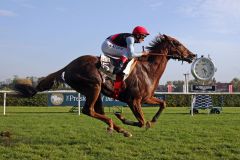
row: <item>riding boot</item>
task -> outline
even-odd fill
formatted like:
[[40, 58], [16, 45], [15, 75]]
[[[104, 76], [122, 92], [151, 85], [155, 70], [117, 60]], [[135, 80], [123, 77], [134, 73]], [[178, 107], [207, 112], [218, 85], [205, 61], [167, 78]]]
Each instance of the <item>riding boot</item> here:
[[125, 68], [125, 64], [127, 61], [128, 60], [127, 57], [123, 56], [121, 56], [118, 63], [115, 67], [113, 71], [113, 74], [117, 74], [122, 73], [122, 72], [124, 69]]

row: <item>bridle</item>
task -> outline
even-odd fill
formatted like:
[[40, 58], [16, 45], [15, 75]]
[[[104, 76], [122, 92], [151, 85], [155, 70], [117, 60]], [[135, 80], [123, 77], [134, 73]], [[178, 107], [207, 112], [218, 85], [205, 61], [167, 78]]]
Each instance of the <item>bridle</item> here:
[[191, 58], [184, 58], [181, 53], [177, 48], [173, 42], [171, 41], [166, 37], [164, 37], [166, 41], [167, 40], [170, 44], [168, 47], [168, 50], [172, 50], [174, 48], [178, 54], [170, 54], [172, 55], [166, 54], [152, 53], [151, 52], [147, 55], [160, 56], [165, 56], [169, 58], [170, 59], [177, 59], [178, 61], [182, 61], [182, 64], [184, 60], [191, 60]]

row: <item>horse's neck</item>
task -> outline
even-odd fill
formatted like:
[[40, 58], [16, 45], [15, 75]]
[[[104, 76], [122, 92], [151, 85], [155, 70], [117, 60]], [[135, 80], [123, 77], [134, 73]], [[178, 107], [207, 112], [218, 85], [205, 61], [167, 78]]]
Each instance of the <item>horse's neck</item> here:
[[[143, 71], [145, 73], [141, 73], [145, 76], [147, 76], [147, 80], [150, 81], [152, 86], [151, 87], [153, 90], [154, 91], [158, 85], [160, 79], [162, 75], [163, 74], [167, 64], [168, 60], [167, 56], [153, 56], [151, 61], [145, 62], [144, 61], [141, 65], [147, 70]], [[163, 53], [162, 53], [160, 54], [165, 54]], [[165, 53], [166, 55], [166, 52]]]
[[153, 62], [150, 66], [149, 78], [150, 76], [152, 80], [155, 85], [158, 85], [160, 79], [166, 68], [166, 67], [168, 60], [167, 56], [155, 56], [154, 59], [154, 64]]

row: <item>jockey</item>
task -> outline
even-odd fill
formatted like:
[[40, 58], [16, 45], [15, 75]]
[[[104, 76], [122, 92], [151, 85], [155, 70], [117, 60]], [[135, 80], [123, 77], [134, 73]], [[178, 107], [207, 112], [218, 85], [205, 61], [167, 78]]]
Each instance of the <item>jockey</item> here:
[[[113, 73], [114, 74], [116, 74], [116, 82], [122, 81], [123, 77], [123, 73], [122, 72], [128, 61], [128, 60], [136, 57], [140, 57], [144, 55], [146, 55], [149, 53], [144, 51], [140, 53], [136, 53], [134, 50], [134, 44], [143, 42], [145, 37], [149, 35], [148, 31], [143, 27], [142, 26], [138, 26], [133, 29], [132, 33], [123, 33], [115, 34], [110, 36], [103, 42], [102, 47], [102, 52], [107, 56], [119, 57], [120, 58], [119, 62], [115, 67]], [[117, 84], [115, 82], [114, 86]], [[116, 87], [113, 88], [117, 89], [116, 88]]]
[[123, 33], [117, 34], [110, 36], [104, 41], [102, 45], [102, 49], [103, 53], [107, 56], [119, 57], [121, 59], [116, 67], [115, 65], [114, 72], [112, 73], [117, 74], [121, 72], [122, 72], [124, 65], [128, 60], [133, 58], [135, 57], [139, 57], [143, 55], [147, 55], [147, 52], [136, 53], [134, 50], [134, 44], [143, 42], [145, 37], [149, 35], [148, 31], [143, 27], [142, 26], [138, 26], [133, 29], [132, 33]]

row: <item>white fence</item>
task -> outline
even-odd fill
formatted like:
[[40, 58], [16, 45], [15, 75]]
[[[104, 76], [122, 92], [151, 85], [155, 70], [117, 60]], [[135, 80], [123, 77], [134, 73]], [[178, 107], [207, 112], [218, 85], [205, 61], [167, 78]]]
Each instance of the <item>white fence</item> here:
[[[197, 92], [190, 92], [186, 93], [178, 92], [155, 92], [155, 94], [172, 95], [192, 95], [192, 97], [195, 95], [207, 95], [205, 94], [210, 95], [240, 95], [240, 92], [231, 92], [233, 93], [225, 92], [204, 92], [206, 93], [201, 92], [195, 93]], [[7, 94], [16, 94], [16, 92], [14, 91], [0, 91], [0, 93], [3, 93], [3, 115], [7, 114], [6, 113], [6, 108]], [[40, 92], [37, 94], [41, 94], [58, 93], [77, 93], [76, 91], [72, 90], [57, 90], [55, 91], [48, 91]], [[80, 116], [80, 93], [78, 93], [79, 100], [78, 101], [78, 113]], [[191, 105], [191, 112], [193, 116], [193, 105]]]
[[[6, 113], [6, 108], [7, 94], [16, 94], [16, 92], [14, 91], [0, 91], [0, 93], [3, 93], [3, 115], [7, 114]], [[58, 93], [77, 93], [76, 91], [72, 90], [57, 90], [55, 91], [47, 91], [37, 93], [39, 94], [43, 94]], [[78, 93], [78, 100], [79, 98], [78, 105], [78, 113], [80, 116], [80, 93]]]

